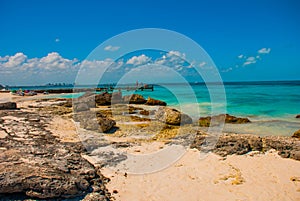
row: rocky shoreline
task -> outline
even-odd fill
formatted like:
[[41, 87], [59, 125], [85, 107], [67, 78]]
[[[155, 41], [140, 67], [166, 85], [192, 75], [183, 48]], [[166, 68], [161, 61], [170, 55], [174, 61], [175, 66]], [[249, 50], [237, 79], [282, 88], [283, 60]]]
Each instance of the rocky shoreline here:
[[46, 199], [52, 199], [57, 198], [62, 199], [78, 197], [83, 199], [88, 193], [95, 193], [99, 195], [97, 200], [111, 200], [111, 196], [105, 186], [109, 179], [104, 177], [99, 170], [94, 167], [81, 156], [85, 151], [81, 143], [69, 143], [63, 142], [52, 134], [47, 128], [50, 119], [48, 115], [39, 113], [34, 111], [24, 111], [0, 111], [0, 118], [1, 121], [0, 128], [1, 137], [0, 142], [0, 199], [6, 199], [8, 195], [10, 199], [21, 200], [25, 198]]
[[[165, 144], [179, 144], [188, 148], [195, 148], [202, 151], [209, 142], [210, 137], [205, 131], [197, 128], [210, 126], [210, 121], [230, 123], [251, 123], [248, 119], [232, 116], [227, 114], [210, 117], [200, 118], [198, 122], [193, 122], [189, 116], [167, 106], [164, 102], [150, 98], [146, 99], [140, 95], [126, 96], [119, 94], [99, 94], [88, 93], [73, 102], [67, 99], [34, 100], [29, 103], [21, 103], [20, 109], [16, 110], [15, 104], [11, 103], [7, 104], [10, 108], [3, 106], [0, 113], [0, 200], [7, 198], [18, 200], [33, 198], [38, 199], [69, 199], [73, 198], [87, 200], [113, 200], [112, 192], [107, 191], [106, 185], [109, 180], [102, 175], [100, 167], [114, 165], [127, 158], [126, 156], [102, 153], [107, 160], [98, 164], [86, 160], [102, 147], [108, 147], [121, 148], [139, 145], [143, 143], [161, 142]], [[263, 153], [275, 149], [281, 157], [300, 160], [300, 141], [297, 132], [291, 137], [272, 136], [260, 137], [255, 135], [233, 134], [222, 134], [213, 148], [205, 151], [210, 151], [224, 157], [235, 154], [242, 155], [251, 152]], [[68, 121], [75, 120], [80, 127], [90, 137], [80, 142], [65, 142], [48, 127], [54, 117], [64, 118]], [[126, 139], [126, 141], [109, 141], [108, 138], [121, 139]], [[149, 133], [157, 133], [150, 136]], [[102, 133], [101, 138], [98, 133]]]

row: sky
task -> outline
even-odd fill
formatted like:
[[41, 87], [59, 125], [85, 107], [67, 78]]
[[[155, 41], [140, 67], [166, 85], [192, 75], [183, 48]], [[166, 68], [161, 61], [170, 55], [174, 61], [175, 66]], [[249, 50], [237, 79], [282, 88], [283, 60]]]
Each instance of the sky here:
[[[168, 55], [176, 56], [180, 55], [189, 56], [184, 50], [174, 49], [156, 56], [148, 52], [139, 52], [131, 58], [124, 57], [117, 62], [108, 57], [93, 61], [87, 59], [91, 52], [102, 43], [117, 35], [131, 30], [147, 28], [156, 28], [165, 29], [177, 32], [186, 36], [201, 46], [213, 61], [223, 81], [295, 80], [300, 80], [300, 2], [296, 0], [250, 0], [236, 1], [230, 0], [191, 1], [187, 0], [169, 1], [143, 1], [139, 0], [86, 1], [29, 0], [25, 1], [7, 0], [0, 0], [0, 16], [1, 20], [0, 33], [0, 84], [15, 85], [24, 85], [45, 84], [51, 82], [62, 82], [73, 83], [80, 69], [85, 67], [104, 68], [103, 66], [108, 64], [119, 65], [123, 68], [133, 69], [146, 63], [155, 64], [163, 59], [165, 64], [173, 61]], [[125, 48], [121, 45], [107, 44], [101, 52], [118, 52]], [[196, 65], [201, 67], [207, 61], [200, 61]], [[182, 68], [173, 63], [177, 71]], [[184, 70], [190, 65], [183, 65]], [[131, 45], [127, 42], [122, 45]]]

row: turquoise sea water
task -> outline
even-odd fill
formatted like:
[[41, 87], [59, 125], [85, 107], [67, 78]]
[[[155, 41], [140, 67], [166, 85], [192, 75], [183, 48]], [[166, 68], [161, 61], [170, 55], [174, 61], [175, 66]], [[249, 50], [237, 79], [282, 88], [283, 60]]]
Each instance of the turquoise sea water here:
[[[289, 136], [293, 134], [296, 130], [300, 129], [300, 119], [296, 119], [295, 116], [300, 113], [300, 81], [281, 81], [279, 82], [245, 82], [225, 83], [224, 86], [217, 84], [209, 84], [208, 87], [204, 84], [174, 84], [154, 85], [154, 91], [123, 91], [123, 95], [135, 93], [141, 94], [146, 98], [150, 97], [165, 101], [168, 105], [179, 109], [188, 114], [195, 120], [201, 117], [213, 114], [228, 113], [235, 116], [248, 117], [253, 123], [240, 125], [226, 124], [223, 132], [247, 133], [261, 135], [278, 135]], [[84, 93], [70, 94], [50, 95], [50, 97], [63, 98], [76, 98]]]
[[[210, 89], [204, 84], [192, 84], [190, 91], [188, 86], [181, 84], [177, 84], [161, 86], [156, 86], [154, 92], [147, 91], [137, 92], [147, 98], [148, 96], [165, 101], [169, 105], [183, 110], [195, 119], [212, 114], [227, 113], [237, 116], [247, 117], [253, 122], [250, 124], [239, 125], [227, 124], [224, 129], [224, 132], [247, 133], [261, 135], [279, 135], [288, 136], [293, 134], [296, 130], [300, 129], [300, 119], [296, 119], [295, 116], [300, 113], [300, 81], [287, 81], [283, 82], [252, 82], [230, 83], [225, 83], [224, 86], [226, 98], [222, 97], [222, 86], [214, 84], [210, 85]], [[214, 107], [215, 112], [211, 111]]]

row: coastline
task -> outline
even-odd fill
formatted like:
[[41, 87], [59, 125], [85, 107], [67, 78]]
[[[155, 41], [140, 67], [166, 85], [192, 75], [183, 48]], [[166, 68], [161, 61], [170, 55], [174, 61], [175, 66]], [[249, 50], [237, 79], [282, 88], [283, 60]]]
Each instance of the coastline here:
[[[200, 150], [189, 148], [189, 143], [186, 147], [186, 151], [182, 157], [168, 167], [160, 171], [149, 174], [137, 175], [121, 172], [116, 171], [113, 166], [125, 160], [112, 156], [115, 162], [111, 163], [104, 161], [95, 154], [95, 148], [87, 152], [81, 149], [77, 154], [78, 160], [82, 160], [88, 167], [93, 169], [104, 181], [104, 177], [110, 178], [110, 182], [104, 182], [105, 186], [101, 187], [107, 199], [111, 196], [118, 200], [212, 200], [221, 199], [234, 200], [238, 199], [257, 200], [296, 200], [300, 198], [300, 177], [299, 172], [300, 162], [281, 154], [284, 158], [277, 155], [285, 149], [273, 150], [271, 146], [264, 150], [247, 150], [241, 152], [240, 147], [249, 147], [244, 140], [245, 135], [225, 134], [225, 138], [220, 139], [227, 139], [226, 135], [231, 139], [236, 139], [236, 141], [224, 142], [220, 146], [221, 151], [228, 150], [232, 143], [237, 146], [227, 154], [220, 156], [220, 152], [210, 153], [204, 158], [200, 158]], [[70, 146], [82, 144], [86, 146], [92, 144], [97, 147], [110, 147], [115, 148], [124, 153], [131, 153], [140, 155], [147, 154], [164, 149], [174, 143], [181, 143], [186, 140], [187, 135], [176, 137], [172, 133], [178, 130], [176, 126], [170, 126], [157, 136], [144, 139], [136, 138], [136, 129], [147, 128], [140, 126], [150, 122], [142, 118], [137, 119], [130, 116], [117, 115], [124, 110], [118, 107], [113, 118], [120, 118], [116, 125], [120, 129], [111, 134], [101, 134], [83, 129], [78, 123], [74, 124], [72, 117], [73, 108], [63, 106], [62, 102], [67, 103], [66, 99], [39, 100], [37, 95], [34, 100], [26, 100], [9, 96], [5, 98], [16, 101], [20, 110], [1, 111], [1, 118], [6, 130], [0, 140], [6, 143], [14, 143], [23, 139], [29, 142], [35, 142], [30, 137], [18, 130], [14, 130], [16, 136], [10, 135], [9, 124], [18, 122], [16, 129], [27, 122], [26, 118], [22, 119], [24, 115], [34, 115], [28, 121], [35, 122], [38, 117], [45, 120], [38, 121], [39, 127], [46, 126], [50, 139], [54, 138], [63, 150]], [[85, 194], [85, 200], [92, 200], [99, 197], [102, 191], [94, 190]], [[288, 137], [279, 137], [277, 142], [281, 144], [285, 140], [292, 143], [300, 143], [299, 139]], [[13, 156], [12, 150], [19, 148], [1, 149], [0, 156]], [[132, 112], [136, 112], [137, 107], [148, 111], [154, 106], [132, 105]], [[101, 112], [106, 111], [107, 115], [111, 117], [108, 111], [113, 109], [106, 106], [98, 106], [94, 109]], [[196, 133], [196, 137], [193, 141], [196, 148], [201, 144], [202, 134]], [[23, 160], [23, 156], [21, 154], [16, 167], [29, 165]], [[132, 121], [139, 124], [128, 125], [119, 124], [120, 121]], [[183, 126], [183, 132], [191, 132], [191, 126]], [[1, 173], [6, 172], [7, 165], [10, 161], [8, 160]], [[258, 140], [259, 136], [249, 135], [252, 143], [252, 137]], [[61, 175], [70, 174], [59, 169]], [[33, 160], [37, 160], [39, 156], [31, 155]], [[63, 154], [57, 159], [65, 161]], [[38, 196], [33, 193], [27, 193], [27, 196]], [[76, 151], [70, 148], [71, 153]], [[291, 147], [288, 145], [282, 144], [287, 147]], [[291, 151], [295, 151], [298, 146]], [[46, 158], [48, 153], [44, 153]], [[45, 170], [41, 172], [47, 174]]]

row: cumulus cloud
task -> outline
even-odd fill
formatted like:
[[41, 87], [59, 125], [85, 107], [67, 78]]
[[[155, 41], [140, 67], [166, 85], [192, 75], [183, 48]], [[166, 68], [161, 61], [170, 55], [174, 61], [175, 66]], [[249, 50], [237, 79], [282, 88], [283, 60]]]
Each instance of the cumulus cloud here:
[[245, 56], [242, 54], [237, 57], [240, 59], [241, 59]]
[[18, 52], [20, 53], [16, 53], [14, 56], [8, 57], [6, 57], [7, 61], [3, 63], [3, 67], [10, 68], [17, 67], [24, 63], [26, 61], [27, 57], [27, 56], [22, 53]]
[[107, 46], [103, 49], [106, 51], [115, 51], [119, 50], [120, 47], [118, 46], [114, 46], [110, 45], [108, 46]]
[[259, 52], [257, 53], [262, 54], [269, 54], [271, 50], [271, 48], [263, 48], [257, 51]]
[[179, 64], [182, 65], [184, 64], [186, 56], [185, 54], [178, 51], [177, 51], [171, 50], [173, 51], [170, 51], [165, 54], [160, 58], [156, 59], [155, 62], [156, 64], [163, 65], [174, 66]]
[[152, 58], [148, 57], [144, 54], [143, 54], [139, 56], [134, 56], [127, 61], [126, 64], [134, 65], [135, 66], [144, 64], [150, 61], [151, 59]]
[[1, 57], [0, 62], [0, 80], [10, 85], [13, 82], [17, 82], [14, 84], [25, 84], [33, 82], [41, 82], [42, 80], [46, 81], [48, 79], [56, 79], [61, 77], [63, 83], [63, 79], [71, 75], [74, 76], [74, 74], [77, 70], [79, 66], [78, 65], [78, 60], [76, 59], [69, 60], [64, 58], [57, 53], [53, 52], [42, 58], [33, 58], [29, 59], [25, 54], [21, 53], [17, 53], [13, 56], [9, 56]]
[[187, 58], [186, 57], [186, 55], [185, 54], [178, 51], [170, 50], [172, 51], [170, 51], [165, 55], [168, 57], [174, 57], [172, 56], [181, 57], [183, 59]]

